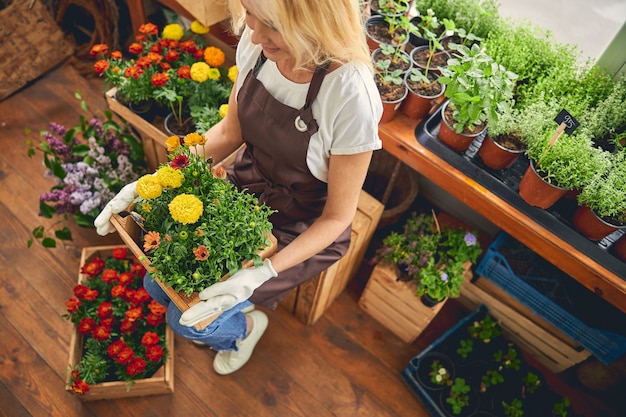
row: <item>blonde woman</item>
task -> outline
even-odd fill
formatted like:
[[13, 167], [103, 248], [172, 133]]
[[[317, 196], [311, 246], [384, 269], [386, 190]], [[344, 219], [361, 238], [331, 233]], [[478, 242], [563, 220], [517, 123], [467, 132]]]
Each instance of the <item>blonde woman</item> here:
[[[260, 267], [241, 270], [227, 280], [209, 287], [199, 294], [203, 300], [182, 315], [148, 276], [144, 284], [154, 298], [168, 306], [169, 324], [177, 333], [218, 350], [212, 365], [218, 374], [228, 374], [238, 370], [247, 362], [268, 324], [267, 314], [253, 308], [254, 304], [274, 310], [280, 300], [292, 289], [327, 268], [346, 253], [350, 240], [351, 224], [373, 151], [382, 148], [377, 129], [383, 107], [373, 79], [369, 50], [366, 43], [358, 0], [230, 0], [233, 28], [240, 37], [235, 58], [239, 73], [229, 101], [229, 109], [225, 118], [206, 133], [208, 155], [219, 161], [246, 144], [229, 170], [229, 179], [239, 187], [257, 195], [260, 201], [277, 211], [271, 218], [278, 243], [277, 252]], [[222, 315], [204, 330], [198, 332], [193, 325], [223, 309]], [[101, 222], [108, 221], [107, 212]]]

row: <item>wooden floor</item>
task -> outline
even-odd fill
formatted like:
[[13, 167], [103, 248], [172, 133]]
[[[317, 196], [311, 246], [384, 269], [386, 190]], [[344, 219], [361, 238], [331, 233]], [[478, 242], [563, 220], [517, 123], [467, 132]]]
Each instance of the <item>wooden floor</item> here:
[[217, 376], [211, 368], [213, 351], [198, 347], [180, 336], [175, 339], [175, 394], [109, 401], [83, 402], [64, 390], [71, 324], [61, 317], [76, 281], [82, 247], [120, 243], [116, 234], [102, 239], [92, 230], [80, 228], [69, 222], [75, 241], [50, 251], [37, 245], [27, 250], [26, 244], [32, 229], [43, 223], [38, 216], [38, 196], [50, 188], [52, 180], [44, 178], [40, 154], [31, 160], [27, 156], [27, 140], [39, 141], [39, 131], [47, 128], [50, 120], [72, 127], [83, 112], [74, 96], [75, 91], [81, 92], [93, 110], [107, 108], [99, 80], [85, 80], [71, 66], [67, 65], [50, 72], [28, 87], [0, 103], [0, 222], [1, 226], [0, 279], [0, 416], [286, 416], [427, 416], [423, 407], [401, 380], [399, 373], [420, 349], [419, 344], [407, 345], [366, 315], [357, 305], [358, 288], [345, 291], [328, 312], [313, 326], [303, 325], [282, 308], [269, 313], [270, 325], [249, 363], [233, 376]]

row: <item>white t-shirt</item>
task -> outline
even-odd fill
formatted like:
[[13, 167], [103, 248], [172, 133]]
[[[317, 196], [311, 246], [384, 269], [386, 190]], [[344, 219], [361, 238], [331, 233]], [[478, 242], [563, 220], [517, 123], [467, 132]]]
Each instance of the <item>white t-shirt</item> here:
[[[371, 72], [363, 63], [347, 63], [326, 75], [316, 99], [312, 105], [313, 115], [320, 129], [311, 138], [307, 155], [307, 164], [312, 174], [321, 181], [327, 182], [330, 155], [349, 155], [379, 149], [383, 146], [378, 135], [378, 123], [382, 114], [382, 103]], [[309, 83], [304, 84], [294, 83], [283, 76], [278, 69], [276, 63], [267, 59], [256, 77], [274, 97], [285, 105], [299, 109], [304, 105], [309, 87]], [[236, 53], [236, 62], [239, 73], [236, 88], [238, 93], [245, 78], [254, 66], [262, 48], [252, 43], [250, 39], [251, 30], [246, 27], [239, 41]]]

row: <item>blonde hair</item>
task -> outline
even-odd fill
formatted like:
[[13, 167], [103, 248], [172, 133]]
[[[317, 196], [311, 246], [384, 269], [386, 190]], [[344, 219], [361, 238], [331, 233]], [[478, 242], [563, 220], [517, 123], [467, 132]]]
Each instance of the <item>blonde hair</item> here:
[[[294, 70], [313, 64], [317, 66], [327, 63], [337, 63], [342, 64], [352, 61], [360, 61], [371, 67], [371, 57], [365, 34], [359, 0], [247, 0], [248, 4], [256, 6], [254, 12], [258, 18], [269, 24], [281, 34], [295, 59]], [[233, 30], [239, 35], [245, 27], [245, 9], [239, 0], [229, 0]]]

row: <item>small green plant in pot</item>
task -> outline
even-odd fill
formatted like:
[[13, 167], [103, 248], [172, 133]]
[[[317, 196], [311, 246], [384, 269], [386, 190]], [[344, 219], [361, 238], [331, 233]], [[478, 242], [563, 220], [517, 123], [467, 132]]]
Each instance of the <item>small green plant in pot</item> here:
[[447, 297], [459, 297], [465, 271], [468, 263], [474, 263], [482, 252], [475, 233], [458, 227], [442, 229], [434, 215], [413, 213], [404, 226], [403, 233], [391, 232], [383, 241], [383, 246], [377, 251], [376, 260], [384, 260], [398, 266], [401, 272], [417, 282], [417, 296], [426, 295], [435, 301], [442, 301]]
[[464, 378], [455, 378], [454, 383], [451, 385], [449, 395], [445, 400], [452, 408], [453, 414], [457, 415], [461, 413], [463, 409], [470, 405], [470, 394], [471, 389], [469, 385], [467, 385]]
[[484, 128], [488, 116], [493, 119], [498, 117], [498, 111], [502, 112], [504, 108], [510, 106], [513, 98], [513, 89], [517, 75], [496, 62], [482, 49], [477, 45], [473, 45], [471, 49], [463, 45], [456, 45], [455, 49], [461, 53], [460, 57], [449, 60], [447, 67], [442, 68], [442, 77], [439, 78], [439, 82], [447, 86], [445, 94], [450, 100], [448, 105], [451, 111], [452, 120], [450, 121], [457, 133], [474, 133]]

